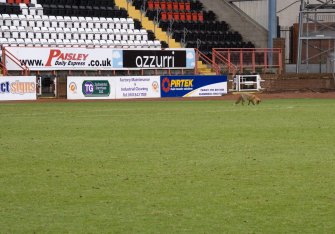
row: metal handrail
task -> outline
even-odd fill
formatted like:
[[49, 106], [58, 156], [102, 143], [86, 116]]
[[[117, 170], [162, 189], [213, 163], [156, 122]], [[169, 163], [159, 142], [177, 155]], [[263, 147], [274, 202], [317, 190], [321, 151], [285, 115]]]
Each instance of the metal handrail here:
[[[211, 67], [218, 76], [219, 73], [220, 68], [219, 67], [216, 63], [212, 63], [214, 62], [199, 50], [200, 49], [195, 48], [196, 56], [196, 61], [201, 61], [206, 62], [204, 63], [211, 66]], [[198, 66], [196, 62], [195, 67], [195, 71], [196, 69], [195, 73], [198, 74]]]
[[212, 57], [213, 63], [217, 64], [220, 67], [216, 62], [216, 58], [217, 58], [222, 62], [228, 66], [228, 71], [230, 74], [230, 72], [232, 68], [232, 72], [234, 76], [238, 70], [238, 67], [235, 65], [221, 54], [216, 50], [218, 49], [213, 48], [212, 53]]
[[8, 71], [5, 65], [5, 59], [7, 58], [14, 62], [17, 65], [22, 69], [25, 75], [29, 75], [30, 74], [30, 70], [29, 67], [24, 64], [21, 64], [21, 63], [18, 58], [17, 58], [10, 52], [4, 47], [3, 50], [3, 59], [4, 63], [3, 65], [6, 71]]

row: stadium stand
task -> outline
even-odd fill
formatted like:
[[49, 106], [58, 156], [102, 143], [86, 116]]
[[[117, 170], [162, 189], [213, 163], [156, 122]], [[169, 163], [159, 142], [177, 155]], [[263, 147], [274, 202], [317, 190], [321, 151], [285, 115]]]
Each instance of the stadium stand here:
[[198, 0], [150, 0], [146, 1], [140, 0], [134, 0], [133, 4], [135, 8], [146, 12], [146, 16], [151, 20], [156, 20], [163, 31], [171, 33], [173, 38], [178, 42], [182, 43], [184, 47], [191, 48], [197, 48], [206, 55], [211, 56], [213, 48], [254, 48], [254, 44], [249, 41], [245, 42], [240, 34], [236, 31], [232, 30], [226, 22], [216, 20], [216, 15], [211, 11], [205, 11], [202, 3]]
[[154, 33], [143, 29], [140, 22], [134, 20], [128, 17], [127, 11], [122, 8], [118, 8], [113, 0], [43, 0], [33, 1], [23, 0], [19, 1], [8, 0], [0, 2], [0, 46], [40, 46], [79, 47], [77, 46], [124, 48], [155, 48], [168, 47], [155, 38]]

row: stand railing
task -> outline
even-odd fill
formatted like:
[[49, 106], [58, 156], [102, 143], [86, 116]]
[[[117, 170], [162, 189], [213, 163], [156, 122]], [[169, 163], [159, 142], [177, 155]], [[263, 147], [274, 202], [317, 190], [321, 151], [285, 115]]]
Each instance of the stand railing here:
[[8, 72], [5, 66], [1, 61], [0, 64], [0, 74], [4, 75], [5, 76], [9, 75], [8, 74]]
[[8, 71], [5, 65], [6, 64], [6, 60], [8, 59], [15, 63], [22, 71], [22, 73], [21, 74], [26, 76], [30, 75], [30, 71], [28, 67], [24, 64], [22, 64], [18, 58], [17, 58], [10, 52], [4, 47], [3, 46], [2, 53], [2, 59], [3, 63], [2, 64], [4, 73], [5, 72], [7, 73], [3, 75], [7, 75], [8, 73]]
[[195, 57], [196, 55], [195, 64], [195, 74], [199, 74], [199, 66], [198, 61], [200, 61], [209, 69], [216, 74], [220, 74], [220, 69], [218, 65], [214, 63], [213, 62], [212, 60], [200, 51], [199, 50], [195, 48]]
[[282, 52], [281, 48], [214, 48], [213, 51], [213, 59], [216, 63], [221, 64], [230, 68], [235, 67], [237, 72], [244, 73], [274, 73], [281, 74], [283, 69]]
[[224, 73], [231, 74], [234, 76], [238, 71], [238, 68], [226, 58], [216, 50], [214, 49], [213, 48], [212, 55], [212, 59], [213, 63], [214, 63], [219, 67], [220, 71], [220, 73]]

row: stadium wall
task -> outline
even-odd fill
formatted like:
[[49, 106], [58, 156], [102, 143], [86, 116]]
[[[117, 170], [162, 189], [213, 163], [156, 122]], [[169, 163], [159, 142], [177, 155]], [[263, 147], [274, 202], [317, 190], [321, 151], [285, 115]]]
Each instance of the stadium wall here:
[[265, 80], [262, 85], [265, 91], [270, 92], [296, 91], [315, 91], [319, 92], [326, 91], [331, 91], [335, 90], [335, 79], [332, 74], [328, 73], [321, 74], [284, 74], [280, 75], [270, 74], [265, 74], [261, 75], [262, 79]]

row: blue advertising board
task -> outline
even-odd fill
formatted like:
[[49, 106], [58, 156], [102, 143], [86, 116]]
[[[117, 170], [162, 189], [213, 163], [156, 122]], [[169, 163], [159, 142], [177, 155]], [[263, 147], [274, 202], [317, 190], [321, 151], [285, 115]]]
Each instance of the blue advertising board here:
[[161, 97], [194, 97], [215, 96], [219, 96], [227, 94], [227, 76], [221, 75], [201, 76], [197, 76], [189, 75], [187, 76], [161, 76]]

